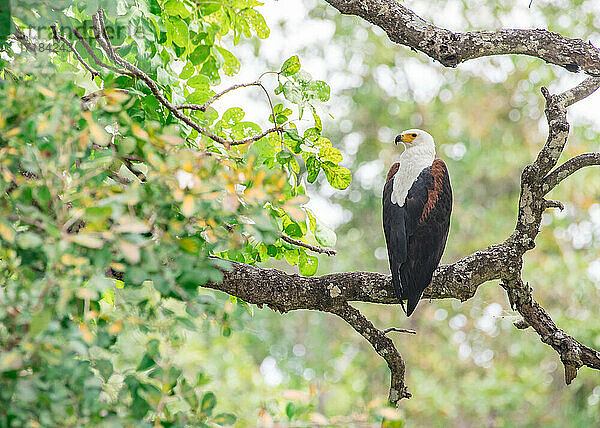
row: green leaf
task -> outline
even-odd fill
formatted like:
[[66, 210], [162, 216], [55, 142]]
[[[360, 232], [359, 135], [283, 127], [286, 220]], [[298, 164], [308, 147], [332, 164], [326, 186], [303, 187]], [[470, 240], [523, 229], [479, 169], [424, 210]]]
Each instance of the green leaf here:
[[329, 161], [333, 163], [337, 164], [343, 160], [343, 157], [340, 151], [329, 143], [329, 144], [321, 147], [319, 154], [320, 159], [323, 161]]
[[223, 71], [224, 69], [225, 74], [230, 76], [234, 75], [238, 73], [240, 69], [240, 64], [237, 58], [228, 50], [218, 46], [215, 46], [217, 50], [222, 56], [224, 60]]
[[310, 155], [306, 161], [307, 173], [307, 182], [312, 183], [317, 179], [321, 167], [321, 163], [314, 155]]
[[180, 47], [184, 48], [188, 46], [189, 40], [189, 33], [187, 23], [179, 18], [171, 17], [165, 23], [168, 32], [170, 31], [173, 42]]
[[109, 360], [105, 359], [99, 359], [95, 360], [95, 366], [98, 371], [99, 371], [105, 382], [107, 382], [113, 372], [113, 368], [112, 364]]
[[199, 89], [192, 93], [187, 96], [186, 99], [189, 103], [196, 104], [203, 104], [210, 99], [210, 95], [207, 91]]
[[34, 199], [35, 198], [39, 205], [43, 207], [47, 206], [51, 198], [51, 194], [48, 187], [45, 185], [43, 185], [33, 190]]
[[146, 113], [151, 117], [156, 119], [160, 118], [161, 106], [159, 102], [154, 95], [150, 94], [145, 96], [142, 100], [142, 105]]
[[42, 238], [38, 235], [34, 233], [30, 232], [25, 232], [17, 236], [17, 244], [20, 248], [27, 249], [39, 247], [43, 244]]
[[192, 63], [192, 64], [197, 65], [204, 63], [209, 56], [211, 51], [211, 46], [205, 45], [199, 45], [190, 55], [190, 59]]
[[201, 411], [208, 415], [209, 415], [213, 412], [212, 411], [216, 405], [217, 401], [214, 393], [212, 392], [208, 392], [204, 394], [204, 395], [201, 402]]
[[229, 109], [223, 114], [222, 121], [226, 123], [230, 128], [242, 120], [245, 114], [241, 108], [237, 107], [234, 107]]
[[321, 165], [324, 171], [327, 179], [331, 186], [337, 189], [341, 190], [346, 189], [349, 185], [351, 181], [351, 173], [348, 169], [335, 164], [329, 161], [325, 161]]
[[314, 232], [314, 235], [319, 244], [326, 247], [331, 247], [335, 246], [337, 238], [335, 232], [331, 229], [323, 225], [317, 221]]
[[155, 360], [149, 355], [146, 352], [141, 359], [140, 363], [136, 369], [138, 372], [147, 370], [152, 367], [156, 364]]
[[299, 59], [297, 55], [294, 55], [286, 60], [282, 66], [281, 69], [280, 73], [285, 76], [290, 76], [295, 74], [299, 71], [301, 67]]
[[318, 140], [320, 136], [320, 131], [316, 128], [312, 127], [314, 128], [309, 128], [305, 131], [304, 136], [304, 138], [310, 141], [314, 142]]
[[187, 80], [187, 85], [196, 89], [200, 89], [204, 91], [208, 91], [210, 87], [210, 83], [209, 79], [206, 76], [199, 74], [196, 75]]
[[300, 104], [302, 101], [302, 94], [298, 87], [295, 86], [292, 81], [287, 81], [282, 88], [282, 92], [285, 98], [289, 101], [295, 104]]
[[286, 250], [284, 254], [284, 256], [286, 260], [289, 265], [294, 266], [298, 264], [299, 262], [300, 252], [297, 248], [292, 250]]
[[237, 421], [237, 417], [234, 415], [230, 413], [220, 413], [213, 418], [213, 422], [217, 423], [219, 425], [233, 425]]
[[308, 255], [304, 252], [300, 253], [299, 268], [300, 273], [304, 276], [310, 276], [314, 275], [317, 271], [318, 265], [318, 258], [314, 256]]
[[323, 102], [329, 101], [330, 95], [330, 88], [328, 84], [324, 81], [316, 80], [317, 81], [312, 81], [308, 84], [306, 89], [308, 93], [310, 98], [316, 98]]
[[51, 320], [52, 312], [51, 308], [43, 308], [33, 314], [29, 330], [32, 337], [36, 336], [40, 333], [46, 330]]
[[10, 4], [12, 3], [8, 0], [2, 0], [0, 3], [0, 48], [4, 46], [8, 37], [13, 29], [11, 19], [11, 9]]
[[191, 12], [187, 10], [185, 6], [182, 1], [176, 0], [168, 0], [166, 4], [164, 5], [163, 9], [168, 15], [175, 16], [177, 15], [184, 19], [190, 16]]
[[188, 79], [192, 76], [195, 71], [195, 68], [192, 62], [187, 62], [184, 67], [183, 66], [182, 72], [179, 77], [184, 80]]
[[289, 420], [292, 420], [293, 416], [294, 417], [296, 410], [296, 405], [292, 402], [288, 402], [285, 409], [286, 414]]

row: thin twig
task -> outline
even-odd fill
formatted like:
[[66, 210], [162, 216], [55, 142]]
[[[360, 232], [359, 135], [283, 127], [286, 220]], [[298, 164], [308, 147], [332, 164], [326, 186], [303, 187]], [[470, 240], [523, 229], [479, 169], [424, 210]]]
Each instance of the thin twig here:
[[416, 336], [417, 332], [415, 330], [399, 328], [394, 327], [390, 327], [383, 330], [382, 331], [383, 334], [386, 334], [390, 332], [398, 332], [402, 333], [415, 334]]
[[210, 105], [215, 101], [225, 94], [229, 92], [243, 87], [254, 86], [261, 86], [261, 83], [255, 81], [255, 82], [236, 84], [218, 93], [213, 96], [202, 105], [194, 104], [182, 104], [174, 106], [177, 109], [184, 109], [197, 110], [205, 112]]
[[43, 230], [46, 230], [46, 227], [44, 223], [38, 220], [31, 219], [27, 217], [11, 214], [9, 216], [8, 214], [8, 219], [12, 221], [19, 221], [26, 224], [36, 227]]
[[73, 28], [73, 33], [78, 39], [82, 44], [88, 53], [94, 60], [97, 64], [101, 66], [112, 70], [118, 73], [130, 76], [130, 77], [134, 77], [133, 74], [125, 70], [119, 69], [106, 63], [97, 57], [90, 45], [77, 30], [78, 29]]
[[69, 47], [74, 54], [78, 60], [91, 74], [93, 78], [100, 75], [100, 73], [94, 69], [83, 59], [79, 53], [70, 42], [63, 36], [58, 33], [55, 23], [51, 27], [55, 41], [61, 41]]
[[282, 233], [281, 239], [291, 244], [303, 247], [315, 252], [320, 253], [326, 254], [329, 256], [337, 255], [337, 251], [335, 249], [317, 246], [306, 243], [297, 239], [292, 238]]
[[11, 20], [15, 28], [14, 37], [15, 35], [16, 40], [20, 42], [24, 45], [25, 45], [26, 49], [32, 51], [30, 52], [36, 53], [37, 51], [37, 47], [34, 42], [33, 42], [26, 36], [15, 22], [14, 20]]

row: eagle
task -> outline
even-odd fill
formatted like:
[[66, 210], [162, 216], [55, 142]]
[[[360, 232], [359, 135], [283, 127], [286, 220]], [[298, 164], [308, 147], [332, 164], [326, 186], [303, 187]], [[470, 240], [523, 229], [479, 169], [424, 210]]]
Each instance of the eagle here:
[[[395, 144], [401, 143], [405, 148], [397, 162], [393, 164], [388, 172], [383, 192], [383, 224], [393, 285], [397, 297], [408, 317], [412, 314], [424, 290], [429, 284], [443, 254], [449, 230], [452, 205], [452, 191], [448, 171], [443, 160], [435, 157], [435, 145], [433, 137], [425, 131], [418, 129], [410, 129], [403, 132], [395, 138]], [[407, 308], [403, 306], [407, 299]]]

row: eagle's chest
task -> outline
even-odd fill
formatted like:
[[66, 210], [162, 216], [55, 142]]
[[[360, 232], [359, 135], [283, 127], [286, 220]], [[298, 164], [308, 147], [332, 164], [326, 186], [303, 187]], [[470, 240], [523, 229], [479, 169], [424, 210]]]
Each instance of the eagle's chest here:
[[[391, 202], [400, 206], [403, 206], [409, 191], [421, 173], [425, 168], [430, 167], [434, 159], [433, 155], [430, 160], [429, 157], [415, 156], [401, 156], [399, 162], [398, 170], [394, 176], [393, 180], [393, 189], [391, 195]], [[407, 154], [405, 151], [403, 155]]]

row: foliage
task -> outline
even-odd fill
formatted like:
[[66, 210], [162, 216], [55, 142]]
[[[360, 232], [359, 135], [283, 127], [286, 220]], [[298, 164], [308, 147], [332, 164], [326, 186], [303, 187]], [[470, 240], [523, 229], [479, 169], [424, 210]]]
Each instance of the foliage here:
[[[317, 104], [329, 100], [329, 86], [301, 69], [298, 56], [289, 58], [275, 75], [282, 98], [266, 119], [283, 126], [280, 132], [270, 134], [253, 144], [230, 146], [217, 143], [179, 122], [142, 81], [105, 68], [93, 79], [65, 43], [35, 39], [36, 52], [20, 52], [14, 41], [5, 49], [0, 94], [0, 194], [0, 348], [0, 418], [2, 426], [44, 425], [117, 425], [126, 422], [142, 426], [152, 423], [176, 426], [232, 425], [237, 417], [222, 410], [198, 359], [190, 350], [207, 329], [217, 326], [226, 338], [253, 312], [244, 301], [197, 292], [208, 281], [220, 281], [227, 259], [253, 263], [275, 258], [297, 266], [303, 275], [314, 275], [318, 260], [304, 248], [281, 240], [282, 233], [297, 240], [334, 244], [336, 235], [317, 221], [305, 207], [304, 162], [310, 163], [312, 182], [322, 169], [334, 187], [346, 188], [350, 181], [349, 171], [339, 165], [341, 154], [322, 133]], [[190, 2], [164, 1], [105, 3], [113, 44], [124, 44], [118, 53], [145, 71], [157, 83], [170, 103], [203, 103], [213, 96], [222, 74], [234, 75], [241, 65], [226, 45], [239, 43], [241, 37], [268, 37], [269, 30], [254, 1], [210, 2], [193, 7]], [[91, 27], [90, 14], [95, 12], [99, 2], [64, 3], [20, 2], [12, 7], [15, 20], [19, 26], [60, 24], [59, 31]], [[220, 112], [212, 106], [190, 114], [195, 121], [229, 142], [261, 133], [261, 125], [245, 120], [242, 106]], [[94, 109], [83, 108], [77, 97], [91, 90], [100, 99]], [[295, 124], [309, 110], [313, 126], [301, 133]], [[96, 65], [92, 56], [83, 48], [79, 52], [87, 64]], [[90, 39], [95, 56], [103, 55]]]

